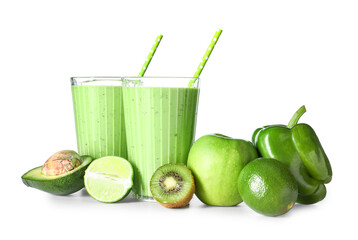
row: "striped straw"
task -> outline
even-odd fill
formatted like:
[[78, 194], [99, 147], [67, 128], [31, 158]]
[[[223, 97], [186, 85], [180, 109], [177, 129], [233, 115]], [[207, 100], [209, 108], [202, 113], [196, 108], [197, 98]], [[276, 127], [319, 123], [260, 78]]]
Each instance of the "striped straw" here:
[[220, 29], [218, 29], [215, 34], [212, 40], [203, 57], [201, 62], [198, 67], [197, 70], [194, 75], [194, 79], [190, 80], [189, 84], [188, 86], [192, 88], [197, 79], [200, 75], [208, 60], [219, 38], [222, 32], [222, 30]]
[[159, 35], [156, 39], [156, 40], [149, 53], [146, 60], [143, 65], [139, 74], [138, 75], [139, 77], [143, 77], [156, 51], [157, 47], [158, 47], [163, 36], [164, 35]]

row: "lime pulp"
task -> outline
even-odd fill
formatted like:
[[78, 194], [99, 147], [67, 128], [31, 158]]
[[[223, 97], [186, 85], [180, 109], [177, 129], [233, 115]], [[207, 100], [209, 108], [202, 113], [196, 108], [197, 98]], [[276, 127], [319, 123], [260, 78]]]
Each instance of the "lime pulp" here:
[[90, 196], [97, 200], [97, 201], [110, 203], [112, 202], [116, 202], [122, 199], [127, 196], [131, 189], [133, 184], [133, 169], [131, 165], [128, 161], [123, 158], [118, 157], [114, 156], [107, 156], [94, 160], [87, 169], [85, 173], [84, 180], [85, 187]]

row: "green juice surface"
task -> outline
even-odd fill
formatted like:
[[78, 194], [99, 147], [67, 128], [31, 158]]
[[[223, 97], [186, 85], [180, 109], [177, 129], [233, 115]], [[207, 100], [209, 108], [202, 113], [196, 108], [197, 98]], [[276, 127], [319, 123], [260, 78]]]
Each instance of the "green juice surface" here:
[[182, 163], [186, 164], [189, 151], [194, 139], [198, 94], [198, 89], [194, 88], [176, 88], [142, 87], [123, 87], [123, 96], [127, 138], [128, 154], [128, 159], [134, 167], [134, 178], [133, 193], [136, 198], [145, 198], [151, 196], [149, 185], [151, 177], [156, 169], [161, 166], [168, 163]]
[[119, 156], [127, 159], [127, 150], [124, 117], [122, 95], [122, 86], [81, 86], [72, 86], [72, 91], [75, 117], [78, 151], [80, 155], [89, 155], [96, 159], [97, 158], [105, 156]]

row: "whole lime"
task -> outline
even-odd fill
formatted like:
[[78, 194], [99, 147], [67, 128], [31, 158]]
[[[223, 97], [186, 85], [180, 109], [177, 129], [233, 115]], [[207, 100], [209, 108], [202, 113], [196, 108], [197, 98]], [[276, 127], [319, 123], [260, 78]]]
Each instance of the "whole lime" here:
[[281, 215], [289, 211], [294, 205], [298, 195], [298, 190], [297, 183], [293, 176], [283, 163], [271, 158], [258, 158], [246, 165], [242, 170], [239, 176], [238, 183], [238, 190], [244, 202], [253, 210], [261, 214], [269, 216], [276, 216]]

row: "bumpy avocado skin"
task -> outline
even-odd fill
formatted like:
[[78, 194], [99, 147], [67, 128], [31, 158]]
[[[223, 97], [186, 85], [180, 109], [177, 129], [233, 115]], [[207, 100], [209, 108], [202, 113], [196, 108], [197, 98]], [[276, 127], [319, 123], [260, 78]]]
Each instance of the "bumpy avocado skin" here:
[[47, 176], [42, 174], [41, 171], [42, 166], [33, 169], [29, 171], [22, 176], [22, 181], [26, 186], [35, 188], [55, 195], [66, 195], [71, 194], [78, 191], [84, 187], [84, 182], [83, 178], [86, 170], [93, 159], [89, 156], [82, 156], [83, 163], [77, 168], [65, 174], [54, 177], [55, 176]]

